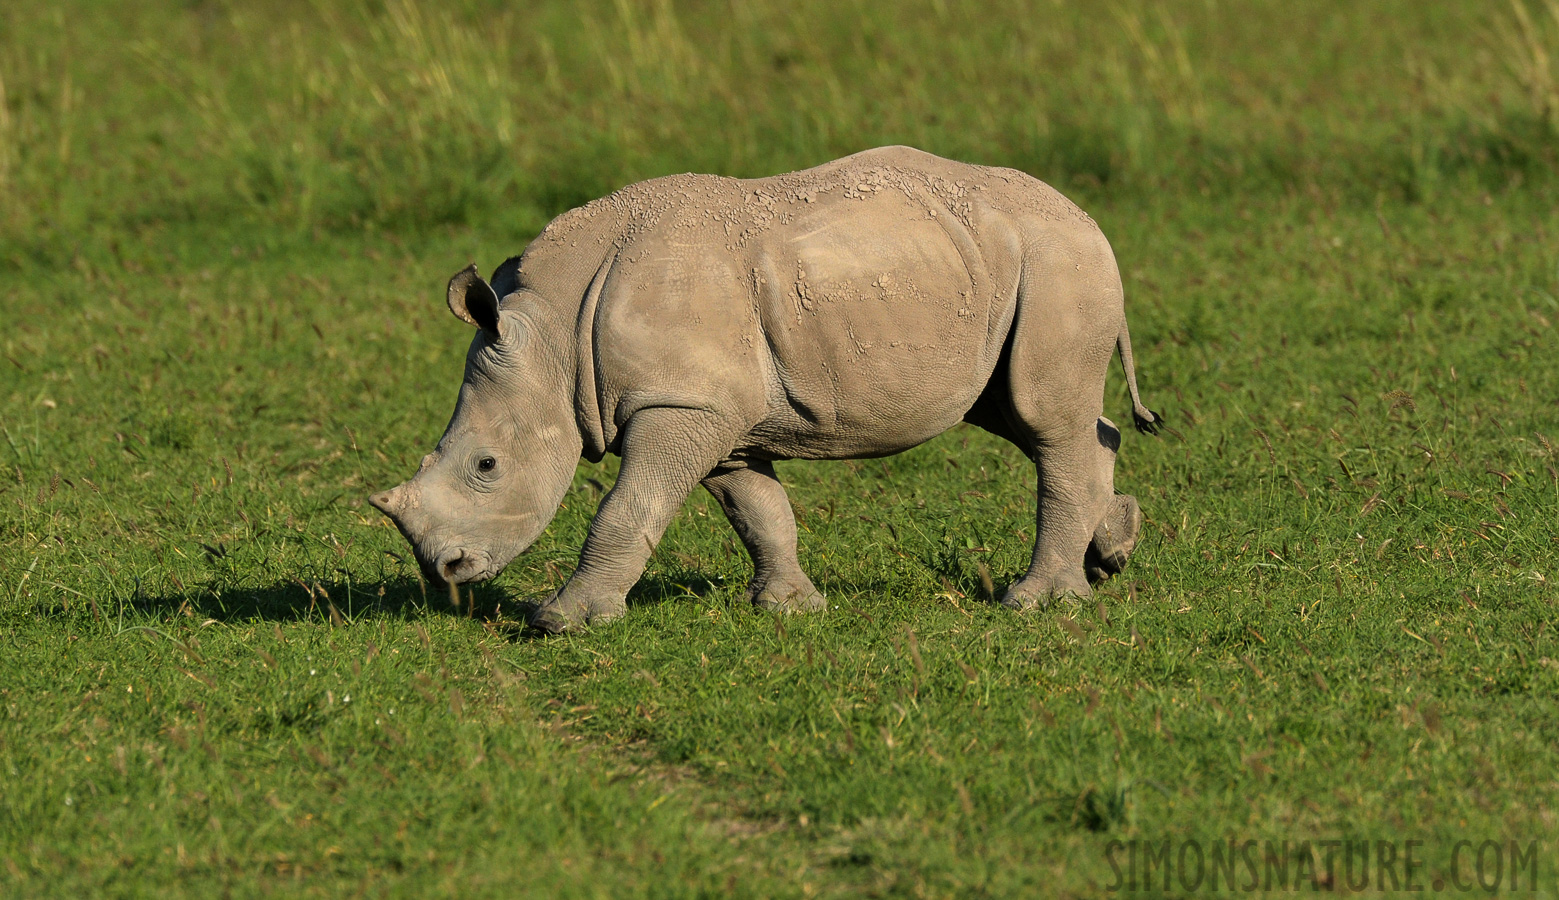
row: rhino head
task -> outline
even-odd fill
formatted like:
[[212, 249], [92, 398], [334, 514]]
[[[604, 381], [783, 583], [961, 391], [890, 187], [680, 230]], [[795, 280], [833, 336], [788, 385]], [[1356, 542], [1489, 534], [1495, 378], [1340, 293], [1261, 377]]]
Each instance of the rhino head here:
[[552, 519], [570, 485], [583, 444], [572, 408], [572, 352], [567, 343], [549, 339], [548, 308], [539, 296], [522, 289], [508, 294], [502, 301], [473, 265], [454, 276], [448, 285], [448, 306], [457, 317], [478, 329], [467, 353], [463, 380], [452, 419], [433, 452], [426, 455], [412, 480], [367, 498], [371, 504], [389, 517], [408, 541], [424, 574], [433, 584], [458, 584], [489, 579], [532, 544]]

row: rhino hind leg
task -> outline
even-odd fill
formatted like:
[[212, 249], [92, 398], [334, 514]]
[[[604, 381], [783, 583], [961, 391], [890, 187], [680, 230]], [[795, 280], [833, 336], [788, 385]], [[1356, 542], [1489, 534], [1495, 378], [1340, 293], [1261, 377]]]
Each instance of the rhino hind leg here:
[[1079, 427], [1045, 441], [1033, 442], [1038, 480], [1035, 544], [1031, 563], [1026, 573], [1005, 592], [1000, 601], [1005, 606], [1022, 611], [1047, 608], [1054, 599], [1069, 595], [1086, 599], [1092, 593], [1085, 569], [1086, 552], [1112, 492], [1110, 477], [1099, 465], [1099, 446], [1093, 439], [1092, 429]]
[[1092, 567], [1106, 572], [1122, 548], [1118, 543], [1095, 541], [1096, 529], [1108, 518], [1112, 536], [1118, 519], [1113, 482], [1115, 456], [1121, 442], [1118, 428], [1101, 416], [1106, 372], [1114, 353], [1121, 312], [1119, 279], [1103, 238], [1079, 243], [1056, 258], [1041, 255], [1033, 261], [1038, 270], [1065, 271], [1066, 278], [1036, 279], [1020, 288], [1018, 309], [1002, 355], [971, 420], [1018, 445], [1034, 462], [1037, 479], [1036, 534], [1032, 560], [1026, 572], [1001, 597], [1002, 604], [1020, 611], [1047, 607], [1054, 599], [1070, 595], [1080, 599], [1091, 596], [1088, 549], [1095, 544], [1111, 558]]
[[765, 461], [722, 464], [705, 478], [703, 484], [719, 503], [750, 555], [754, 566], [754, 575], [743, 599], [758, 607], [783, 612], [814, 611], [826, 607], [825, 598], [801, 568], [797, 554], [797, 530], [789, 500], [775, 474], [772, 463]]
[[[1053, 598], [1070, 594], [1087, 598], [1092, 584], [1130, 553], [1130, 545], [1122, 552], [1118, 536], [1125, 532], [1114, 523], [1129, 519], [1124, 508], [1103, 505], [1115, 485], [1115, 452], [1119, 447], [1119, 433], [1110, 421], [1100, 417], [1093, 430], [1075, 423], [1073, 427], [1057, 426], [1038, 410], [1012, 401], [1008, 358], [1004, 356], [987, 386], [963, 420], [1011, 442], [1034, 462], [1038, 475], [1037, 532], [1030, 569], [1001, 595], [1001, 604], [1019, 611], [1048, 607]], [[1088, 523], [1099, 523], [1092, 531]]]
[[1090, 583], [1097, 583], [1121, 572], [1135, 547], [1143, 522], [1143, 516], [1136, 498], [1130, 495], [1116, 494], [1110, 504], [1104, 517], [1096, 528], [1085, 555], [1085, 570]]

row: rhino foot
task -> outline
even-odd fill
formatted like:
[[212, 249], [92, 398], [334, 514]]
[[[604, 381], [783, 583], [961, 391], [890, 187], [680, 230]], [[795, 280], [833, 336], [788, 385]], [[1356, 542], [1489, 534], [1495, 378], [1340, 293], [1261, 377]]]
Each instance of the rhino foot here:
[[529, 623], [531, 627], [548, 634], [555, 634], [579, 631], [588, 626], [602, 625], [620, 618], [626, 613], [626, 605], [623, 599], [587, 601], [571, 600], [560, 591], [545, 600], [532, 615]]
[[1134, 549], [1144, 520], [1138, 503], [1132, 495], [1119, 494], [1114, 497], [1101, 522], [1096, 528], [1085, 555], [1085, 567], [1089, 582], [1098, 582], [1121, 572]]
[[827, 600], [804, 573], [798, 571], [788, 576], [772, 576], [761, 581], [755, 580], [748, 590], [746, 598], [758, 608], [787, 613], [819, 611], [826, 608]]
[[1008, 588], [999, 601], [1005, 607], [1022, 612], [1048, 609], [1055, 599], [1069, 596], [1085, 600], [1093, 594], [1086, 578], [1076, 576], [1065, 575], [1049, 577], [1028, 576]]

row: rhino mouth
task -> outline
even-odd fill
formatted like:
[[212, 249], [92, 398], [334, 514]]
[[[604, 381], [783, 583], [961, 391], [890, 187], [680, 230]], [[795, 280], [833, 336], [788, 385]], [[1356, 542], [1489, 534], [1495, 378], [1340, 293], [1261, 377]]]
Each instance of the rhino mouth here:
[[425, 564], [422, 568], [429, 581], [439, 586], [458, 585], [486, 581], [495, 576], [502, 567], [497, 565], [488, 553], [465, 548], [454, 548], [440, 553], [430, 565]]

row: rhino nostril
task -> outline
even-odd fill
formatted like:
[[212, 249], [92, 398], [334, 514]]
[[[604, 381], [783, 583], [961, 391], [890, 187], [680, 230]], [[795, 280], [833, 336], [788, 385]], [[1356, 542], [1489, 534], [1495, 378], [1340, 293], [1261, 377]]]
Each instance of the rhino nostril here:
[[440, 573], [446, 581], [454, 583], [458, 582], [458, 577], [461, 572], [469, 567], [469, 559], [462, 551], [458, 551], [452, 556], [439, 561], [438, 568]]

